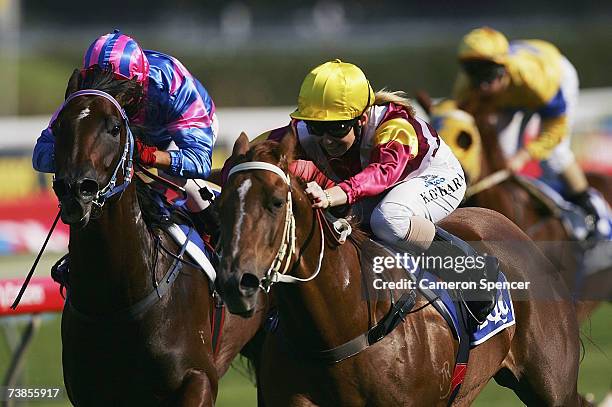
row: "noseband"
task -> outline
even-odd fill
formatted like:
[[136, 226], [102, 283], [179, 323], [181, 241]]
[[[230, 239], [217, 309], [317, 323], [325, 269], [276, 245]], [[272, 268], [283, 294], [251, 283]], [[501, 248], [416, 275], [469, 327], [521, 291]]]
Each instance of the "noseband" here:
[[[105, 92], [94, 89], [85, 89], [73, 93], [66, 99], [53, 116], [49, 125], [50, 128], [56, 120], [60, 113], [70, 101], [78, 97], [85, 96], [99, 96], [111, 102], [117, 109], [120, 112], [126, 132], [126, 139], [122, 154], [108, 183], [103, 188], [98, 190], [92, 202], [93, 206], [92, 215], [94, 217], [99, 216], [102, 208], [107, 199], [115, 195], [124, 191], [130, 183], [133, 175], [133, 160], [134, 138], [129, 125], [129, 120], [124, 110], [113, 96]], [[119, 170], [123, 172], [123, 182], [117, 186], [117, 181]], [[54, 178], [53, 183], [60, 182]]]
[[[319, 224], [321, 237], [321, 248], [317, 267], [314, 273], [308, 278], [300, 278], [286, 274], [296, 247], [296, 242], [295, 219], [292, 208], [291, 181], [289, 175], [276, 165], [270, 163], [258, 161], [240, 163], [234, 167], [229, 171], [228, 179], [233, 174], [239, 172], [255, 170], [263, 170], [272, 172], [281, 177], [288, 187], [285, 220], [281, 245], [272, 263], [266, 272], [264, 276], [260, 279], [259, 286], [267, 293], [275, 282], [290, 283], [307, 282], [316, 278], [320, 271], [325, 247], [325, 238], [321, 221], [317, 218]], [[286, 263], [281, 273], [280, 271], [282, 262]]]

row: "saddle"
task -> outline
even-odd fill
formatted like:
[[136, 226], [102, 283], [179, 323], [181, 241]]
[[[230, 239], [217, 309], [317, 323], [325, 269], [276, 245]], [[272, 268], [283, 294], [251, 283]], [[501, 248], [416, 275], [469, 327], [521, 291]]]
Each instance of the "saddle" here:
[[[269, 312], [264, 326], [266, 330], [279, 336], [281, 345], [285, 351], [307, 361], [330, 364], [338, 363], [357, 354], [380, 341], [384, 338], [403, 322], [408, 314], [418, 311], [428, 305], [432, 305], [446, 321], [454, 337], [459, 343], [452, 379], [448, 405], [452, 404], [464, 379], [469, 358], [470, 348], [478, 345], [515, 323], [514, 312], [509, 291], [501, 290], [496, 296], [498, 300], [490, 314], [476, 330], [470, 320], [470, 313], [464, 301], [453, 299], [447, 290], [438, 290], [421, 287], [419, 283], [424, 280], [436, 281], [437, 277], [427, 271], [420, 269], [411, 271], [404, 266], [405, 276], [416, 288], [402, 292], [396, 299], [391, 289], [388, 293], [392, 303], [386, 315], [366, 332], [332, 349], [313, 351], [308, 351], [294, 346], [284, 335], [277, 310], [273, 309]], [[324, 220], [327, 230], [333, 234], [336, 244], [342, 244], [350, 236], [352, 229], [351, 223], [344, 219], [337, 219], [326, 213]], [[376, 253], [394, 257], [399, 253], [380, 242], [367, 238], [361, 244], [371, 245], [377, 248]], [[360, 264], [373, 264], [372, 259], [364, 254], [370, 251], [360, 250]], [[423, 306], [413, 310], [416, 302], [417, 293], [421, 294], [428, 303]], [[497, 282], [506, 282], [505, 276], [499, 271]], [[368, 299], [369, 294], [364, 293]]]

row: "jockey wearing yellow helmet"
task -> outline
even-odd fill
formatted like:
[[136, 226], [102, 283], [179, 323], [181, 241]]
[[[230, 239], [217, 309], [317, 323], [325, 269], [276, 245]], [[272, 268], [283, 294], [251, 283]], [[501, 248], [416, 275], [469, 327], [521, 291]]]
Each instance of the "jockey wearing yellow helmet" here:
[[[334, 60], [314, 68], [303, 81], [298, 98], [298, 107], [291, 115], [292, 121], [288, 126], [265, 133], [259, 137], [278, 141], [286, 136], [297, 138], [296, 158], [314, 163], [309, 176], [291, 167], [293, 173], [309, 182], [306, 189], [314, 208], [326, 208], [346, 204], [357, 205], [364, 225], [370, 225], [373, 233], [381, 240], [401, 250], [420, 249], [429, 251], [433, 240], [453, 243], [444, 245], [447, 255], [467, 257], [473, 255], [461, 249], [468, 244], [433, 224], [456, 210], [466, 191], [465, 177], [460, 164], [449, 148], [428, 123], [414, 115], [414, 110], [400, 92], [379, 91], [375, 94], [362, 70], [352, 64]], [[492, 308], [493, 300], [488, 294], [473, 293], [470, 309], [481, 323]], [[477, 271], [464, 273], [463, 278], [476, 279]]]
[[519, 171], [530, 158], [546, 160], [551, 169], [561, 176], [569, 188], [569, 199], [583, 208], [595, 225], [598, 219], [597, 212], [589, 198], [587, 180], [570, 149], [571, 126], [575, 115], [579, 84], [576, 70], [554, 45], [541, 40], [523, 40], [509, 42], [503, 34], [489, 27], [484, 27], [473, 30], [463, 37], [458, 50], [458, 57], [462, 68], [454, 88], [454, 97], [462, 108], [472, 113], [480, 102], [498, 112], [524, 112], [527, 118], [536, 113], [542, 121], [539, 136], [522, 148], [515, 146], [507, 165], [514, 171]]

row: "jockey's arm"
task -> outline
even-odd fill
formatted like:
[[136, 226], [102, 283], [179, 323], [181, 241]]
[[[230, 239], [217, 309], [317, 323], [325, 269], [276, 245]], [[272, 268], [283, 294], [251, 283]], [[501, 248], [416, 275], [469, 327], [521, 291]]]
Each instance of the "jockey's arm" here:
[[47, 128], [42, 131], [41, 135], [38, 139], [33, 151], [32, 162], [34, 169], [41, 172], [51, 173], [55, 173], [55, 159], [54, 157], [55, 141], [51, 128]]
[[204, 100], [192, 80], [184, 79], [186, 81], [172, 98], [174, 104], [171, 108], [167, 126], [167, 131], [172, 135], [172, 139], [180, 150], [165, 151], [155, 151], [156, 159], [160, 160], [157, 166], [165, 170], [172, 175], [184, 178], [206, 179], [210, 173], [212, 165], [212, 151], [217, 131], [216, 116], [214, 112], [214, 105], [210, 99]]
[[525, 147], [529, 153], [530, 156], [538, 160], [544, 160], [549, 158], [556, 146], [560, 144], [567, 136], [569, 131], [568, 121], [566, 115], [562, 115], [557, 117], [546, 118], [542, 120], [541, 129], [539, 136]]
[[154, 166], [155, 167], [163, 170], [167, 170], [170, 168], [171, 162], [171, 157], [169, 153], [165, 151], [159, 150], [158, 150], [154, 152], [156, 159]]
[[347, 202], [351, 204], [364, 198], [378, 195], [393, 186], [405, 176], [409, 162], [419, 154], [419, 141], [415, 130], [409, 122], [401, 118], [397, 118], [385, 122], [378, 127], [370, 155], [370, 163], [360, 172], [337, 185], [347, 194]]
[[[541, 118], [541, 129], [538, 137], [526, 146], [526, 150], [528, 151], [530, 156], [538, 160], [544, 160], [549, 158], [556, 146], [560, 144], [568, 135], [569, 131], [569, 125], [567, 115], [567, 102], [561, 90], [559, 90], [554, 97], [548, 99], [544, 104], [537, 112]], [[541, 91], [538, 95], [544, 95]]]

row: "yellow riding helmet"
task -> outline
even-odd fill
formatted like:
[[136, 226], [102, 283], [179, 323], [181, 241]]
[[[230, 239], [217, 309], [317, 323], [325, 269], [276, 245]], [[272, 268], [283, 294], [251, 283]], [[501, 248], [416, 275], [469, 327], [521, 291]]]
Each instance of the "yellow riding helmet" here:
[[499, 64], [504, 65], [509, 51], [509, 44], [504, 34], [489, 27], [482, 27], [471, 31], [463, 37], [458, 50], [458, 57], [460, 61], [475, 59], [492, 61]]
[[301, 86], [298, 98], [298, 107], [290, 116], [295, 119], [317, 121], [340, 121], [354, 119], [363, 113], [365, 109], [373, 104], [375, 99], [374, 92], [362, 70], [355, 65], [336, 59], [318, 66], [307, 75]]

